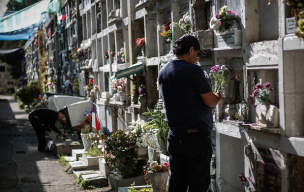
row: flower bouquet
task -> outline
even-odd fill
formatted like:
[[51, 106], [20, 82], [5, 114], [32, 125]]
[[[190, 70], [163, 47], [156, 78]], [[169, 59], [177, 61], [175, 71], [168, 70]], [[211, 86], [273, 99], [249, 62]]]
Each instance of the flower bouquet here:
[[166, 191], [166, 185], [169, 173], [169, 165], [166, 163], [162, 163], [164, 164], [160, 165], [156, 162], [151, 162], [149, 169], [152, 171], [148, 171], [148, 175], [149, 179], [150, 180], [152, 185], [153, 191], [157, 192], [158, 191]]
[[124, 62], [125, 62], [125, 51], [123, 46], [118, 53], [118, 56], [121, 56], [121, 61]]
[[234, 21], [236, 21], [237, 17], [237, 15], [233, 12], [228, 10], [227, 7], [228, 6], [224, 6], [220, 9], [219, 13], [216, 14], [216, 16], [211, 18], [210, 23], [210, 29], [215, 30], [220, 33], [222, 33], [230, 29], [234, 25]]
[[174, 25], [179, 27], [185, 31], [185, 33], [190, 33], [190, 15], [188, 11], [187, 13], [183, 15], [183, 16], [179, 21], [179, 23], [174, 23]]
[[[226, 82], [230, 74], [230, 72], [226, 65], [222, 65], [221, 67], [218, 65], [214, 65], [216, 66], [211, 67], [211, 69], [209, 77], [210, 77], [213, 89], [214, 94], [215, 93], [221, 90], [226, 84]], [[224, 96], [223, 93], [222, 96]]]
[[105, 59], [109, 59], [109, 54], [107, 50], [104, 56]]
[[270, 102], [269, 97], [270, 92], [274, 91], [269, 82], [268, 82], [263, 85], [260, 83], [256, 84], [255, 86], [255, 90], [254, 90], [252, 95], [250, 95], [250, 99], [253, 106], [256, 108], [258, 104], [260, 104], [264, 102]]
[[120, 79], [116, 79], [111, 82], [111, 89], [114, 89], [115, 91], [119, 90], [118, 91], [126, 92], [126, 78], [122, 78]]
[[138, 47], [142, 47], [145, 43], [145, 38], [137, 38], [136, 43], [136, 44]]
[[[160, 31], [161, 33], [160, 34], [164, 37], [166, 38], [167, 42], [171, 42], [172, 40], [172, 26], [171, 21], [169, 22], [168, 23], [161, 26], [159, 26], [157, 27], [158, 31]], [[162, 28], [163, 32], [161, 32], [161, 30]]]

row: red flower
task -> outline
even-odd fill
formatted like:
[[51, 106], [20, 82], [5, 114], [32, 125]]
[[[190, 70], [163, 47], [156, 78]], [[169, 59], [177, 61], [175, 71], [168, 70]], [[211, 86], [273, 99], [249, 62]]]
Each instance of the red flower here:
[[89, 85], [93, 84], [93, 79], [90, 79], [89, 81]]
[[137, 38], [136, 42], [137, 46], [141, 47], [142, 46], [145, 44], [145, 38]]
[[77, 46], [74, 50], [77, 51], [78, 50]]

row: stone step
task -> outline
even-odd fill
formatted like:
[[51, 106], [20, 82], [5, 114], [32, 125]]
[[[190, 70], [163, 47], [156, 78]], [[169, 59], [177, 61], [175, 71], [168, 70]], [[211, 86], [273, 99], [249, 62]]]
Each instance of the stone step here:
[[85, 149], [73, 149], [72, 152], [72, 157], [73, 157], [77, 160], [79, 160], [79, 157], [82, 157], [84, 153], [86, 153]]
[[86, 180], [84, 181], [89, 181], [90, 185], [94, 185], [96, 186], [103, 187], [108, 186], [108, 179], [103, 175], [102, 175], [100, 171], [96, 170], [90, 171], [92, 170], [84, 170], [80, 171], [74, 171], [75, 176], [76, 174], [77, 179], [81, 173], [81, 179]]
[[84, 170], [94, 170], [99, 169], [99, 166], [88, 166], [85, 162], [81, 161], [72, 161], [74, 162], [69, 162], [69, 164], [73, 171]]
[[85, 155], [82, 156], [82, 161], [88, 165], [89, 166], [94, 166], [99, 167], [99, 158], [102, 158], [102, 156], [97, 157], [93, 157]]
[[83, 144], [77, 141], [66, 141], [54, 142], [50, 141], [48, 144], [49, 148], [52, 149], [55, 155], [70, 155], [72, 154], [72, 150], [77, 149], [83, 149]]
[[71, 156], [63, 156], [64, 158], [67, 162], [72, 162], [77, 160], [73, 157]]

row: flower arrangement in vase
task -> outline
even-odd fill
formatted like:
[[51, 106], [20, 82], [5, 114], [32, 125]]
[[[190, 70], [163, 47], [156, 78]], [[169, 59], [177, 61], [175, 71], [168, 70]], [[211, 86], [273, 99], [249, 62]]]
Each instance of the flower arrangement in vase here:
[[111, 51], [111, 56], [114, 57], [116, 56], [116, 52], [115, 51]]
[[254, 90], [252, 95], [250, 95], [250, 99], [253, 106], [256, 108], [258, 104], [260, 104], [266, 102], [270, 102], [269, 97], [270, 92], [274, 91], [273, 90], [270, 83], [268, 82], [264, 84], [259, 83], [255, 85], [255, 90]]
[[104, 56], [104, 57], [107, 61], [109, 58], [109, 54], [107, 50]]
[[211, 18], [210, 23], [210, 29], [214, 30], [220, 33], [222, 33], [228, 30], [233, 27], [234, 23], [237, 19], [237, 14], [236, 16], [235, 12], [229, 11], [227, 8], [227, 6], [224, 6], [220, 9], [219, 13], [216, 14], [216, 16]]
[[118, 53], [118, 56], [121, 56], [121, 61], [124, 62], [125, 62], [125, 51], [123, 46]]
[[74, 48], [72, 53], [69, 54], [69, 59], [73, 61], [73, 62], [81, 60], [84, 60], [84, 50], [82, 49], [80, 49], [76, 47], [77, 48]]
[[[213, 92], [215, 93], [221, 90], [226, 84], [226, 82], [230, 74], [230, 72], [226, 65], [218, 66], [220, 65], [216, 65], [212, 67], [211, 68], [211, 69], [209, 77], [211, 79], [211, 83], [213, 88]], [[223, 92], [222, 95], [223, 96], [224, 96]]]
[[126, 78], [122, 78], [120, 79], [116, 79], [111, 82], [111, 89], [115, 90], [116, 91], [121, 91], [125, 93], [126, 91]]
[[179, 27], [179, 28], [184, 30], [186, 34], [187, 33], [190, 33], [190, 26], [191, 24], [190, 19], [190, 15], [188, 11], [187, 13], [183, 15], [183, 16], [179, 21], [179, 23], [174, 23], [174, 25]]
[[[158, 31], [162, 32], [160, 33], [164, 38], [165, 36], [165, 38], [167, 42], [171, 42], [172, 40], [172, 25], [171, 21], [161, 26], [159, 26], [157, 27]], [[163, 32], [161, 30], [162, 28]]]

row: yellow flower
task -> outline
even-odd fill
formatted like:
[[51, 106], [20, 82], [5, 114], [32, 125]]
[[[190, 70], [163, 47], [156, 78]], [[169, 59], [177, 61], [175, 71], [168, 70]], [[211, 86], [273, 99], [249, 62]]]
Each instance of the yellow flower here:
[[160, 34], [165, 37], [167, 34], [166, 35], [167, 31], [165, 31], [165, 27], [163, 27], [163, 33]]

